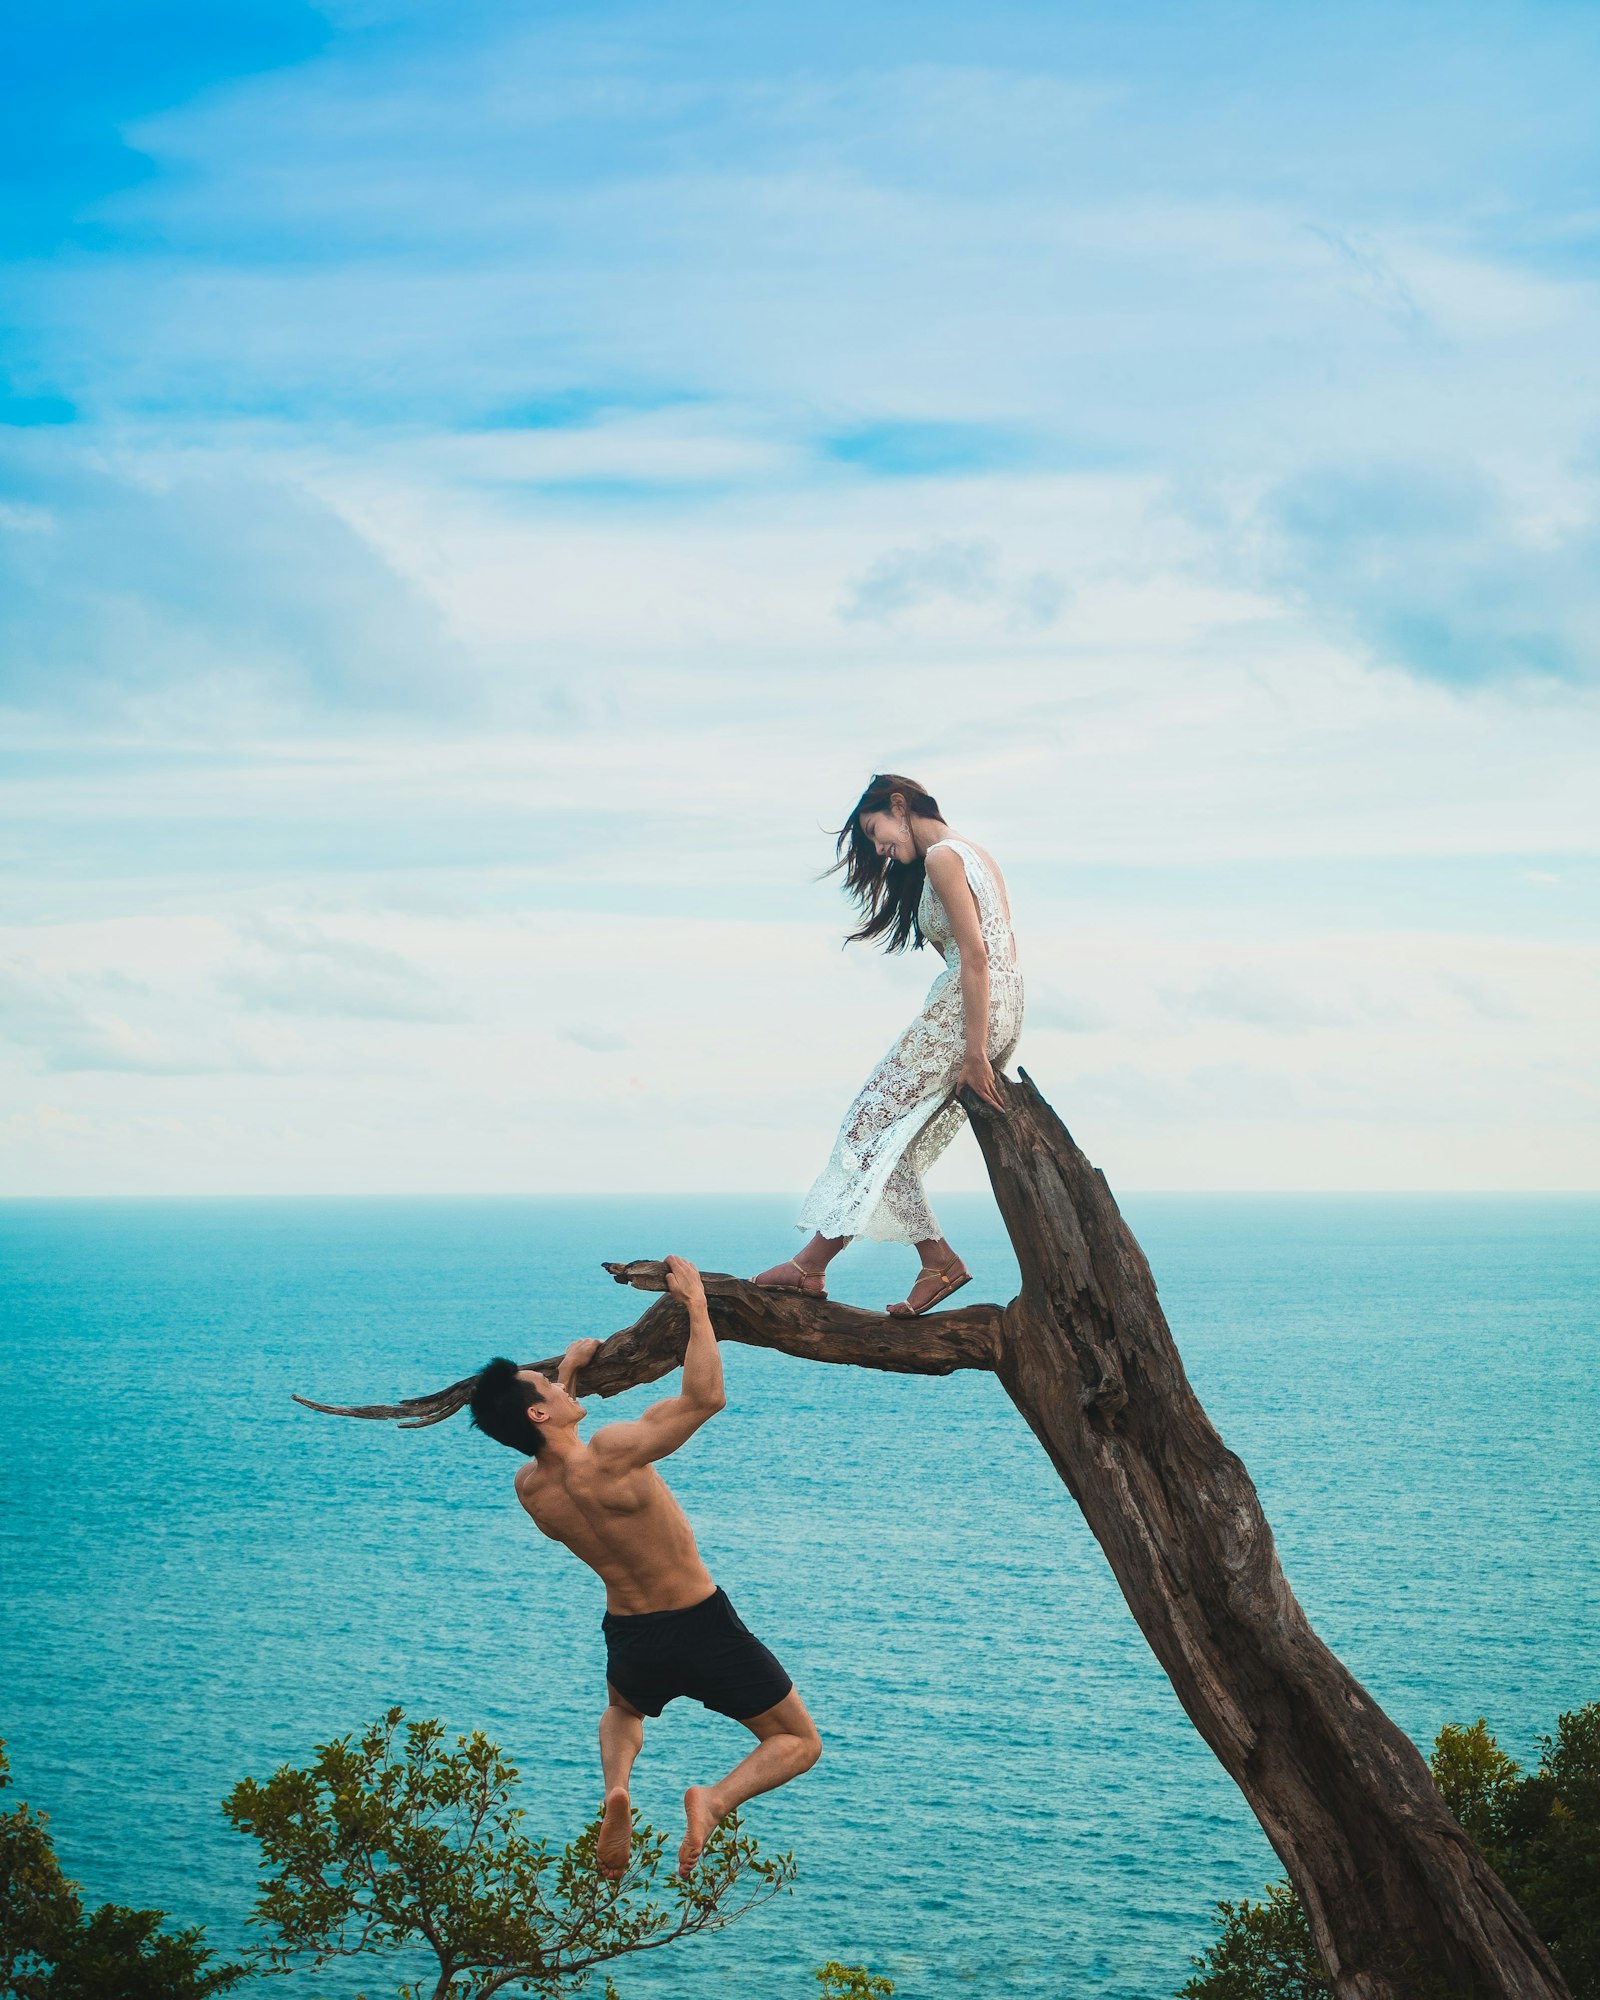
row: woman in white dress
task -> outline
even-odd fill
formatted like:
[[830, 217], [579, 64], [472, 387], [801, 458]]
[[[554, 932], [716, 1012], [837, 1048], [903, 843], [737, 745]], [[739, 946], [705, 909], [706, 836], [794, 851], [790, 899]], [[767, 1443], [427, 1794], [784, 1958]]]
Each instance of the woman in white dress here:
[[949, 828], [935, 799], [912, 780], [891, 773], [874, 776], [837, 838], [837, 868], [862, 911], [862, 922], [849, 941], [882, 939], [888, 952], [932, 942], [946, 961], [918, 1016], [878, 1065], [844, 1116], [830, 1159], [803, 1203], [798, 1225], [815, 1232], [797, 1256], [758, 1275], [756, 1284], [825, 1298], [825, 1268], [850, 1239], [857, 1236], [915, 1243], [923, 1266], [906, 1299], [887, 1308], [897, 1316], [920, 1316], [970, 1281], [970, 1272], [940, 1231], [923, 1189], [922, 1174], [943, 1151], [966, 1117], [955, 1093], [964, 1085], [1001, 1109], [994, 1072], [1011, 1058], [1022, 1030], [1023, 994], [1004, 883], [992, 856]]

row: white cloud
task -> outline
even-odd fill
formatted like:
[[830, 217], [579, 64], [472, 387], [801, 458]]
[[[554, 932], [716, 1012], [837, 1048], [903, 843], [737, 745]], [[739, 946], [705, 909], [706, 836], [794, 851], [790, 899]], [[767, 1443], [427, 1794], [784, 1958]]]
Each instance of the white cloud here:
[[74, 443], [45, 448], [13, 448], [0, 473], [32, 496], [19, 519], [0, 520], [0, 701], [23, 708], [83, 710], [90, 703], [167, 721], [186, 712], [221, 718], [267, 705], [280, 713], [345, 707], [436, 709], [451, 703], [451, 648], [433, 606], [340, 517], [297, 482], [258, 472], [245, 456], [213, 451], [207, 463], [176, 471], [152, 456], [132, 454], [112, 471], [103, 452]]
[[28, 969], [0, 968], [0, 1038], [35, 1054], [46, 1073], [113, 1072], [162, 1077], [236, 1071], [258, 1066], [248, 1052], [212, 1032], [196, 1037], [171, 1032], [140, 1019], [157, 997], [139, 983], [110, 970], [85, 981], [56, 980]]
[[1044, 569], [1009, 578], [998, 571], [996, 547], [983, 541], [936, 540], [919, 546], [895, 549], [875, 560], [862, 574], [850, 580], [838, 614], [845, 620], [890, 624], [909, 612], [949, 599], [959, 604], [1000, 606], [1009, 626], [1039, 629], [1054, 623], [1069, 595], [1061, 580]]
[[1543, 500], [1534, 520], [1520, 519], [1504, 497], [1469, 464], [1389, 465], [1316, 469], [1273, 493], [1266, 510], [1277, 549], [1269, 570], [1329, 622], [1368, 644], [1380, 662], [1459, 684], [1518, 678], [1600, 679], [1600, 488], [1591, 489], [1585, 514], [1553, 525]]
[[460, 1010], [444, 997], [436, 982], [400, 954], [354, 938], [332, 934], [325, 925], [269, 919], [258, 920], [244, 940], [234, 969], [223, 975], [222, 988], [250, 1009], [349, 1017], [360, 1020], [433, 1021], [458, 1018]]
[[0, 521], [11, 967], [0, 1010], [5, 1186], [316, 1188], [803, 1185], [862, 1072], [915, 1003], [929, 969], [841, 956], [826, 838], [873, 767], [908, 766], [1010, 867], [1035, 1010], [1023, 1058], [1121, 1184], [1594, 1185], [1593, 968], [1580, 909], [1596, 850], [1598, 293], [1552, 147], [1592, 147], [1585, 63], [1512, 52], [1541, 115], [1535, 142], [1506, 108], [1504, 58], [1460, 49], [1451, 104], [1398, 71], [1349, 90], [1269, 49], [1226, 115], [1190, 74], [1216, 52], [1137, 36], [1016, 70], [966, 61], [753, 67], [519, 19], [418, 48], [416, 25], [167, 111], [136, 132], [151, 169], [92, 216], [97, 248], [26, 275], [14, 345], [27, 379], [79, 402], [81, 421], [9, 441]]
[[[840, 953], [833, 893], [820, 885], [803, 921], [764, 920], [759, 904], [704, 916], [491, 907], [480, 884], [475, 904], [345, 915], [271, 907], [232, 923], [115, 921], [28, 932], [37, 962], [79, 1008], [70, 1020], [57, 1011], [9, 1010], [10, 1029], [49, 1060], [50, 1075], [0, 1061], [7, 1099], [21, 1120], [0, 1154], [0, 1184], [10, 1189], [460, 1190], [802, 1186], [815, 1170], [848, 1097], [917, 1003], [937, 964]], [[1271, 919], [1215, 936], [1198, 908], [1185, 931], [1159, 903], [1134, 922], [1107, 901], [1040, 902], [1020, 864], [1012, 880], [1034, 1005], [1020, 1058], [1116, 1185], [1591, 1186], [1598, 1172], [1592, 1021], [1600, 1004], [1600, 950], [1454, 933], [1347, 931]], [[311, 956], [362, 972], [399, 968], [448, 1000], [433, 1017], [323, 1005], [313, 988], [291, 1035], [268, 1036], [231, 981], [261, 935], [316, 942]], [[136, 1042], [92, 1049], [92, 1071], [69, 1039], [114, 994]], [[942, 1185], [981, 1185], [976, 1149], [964, 1142], [941, 1171]], [[41, 1156], [29, 1121], [50, 1105], [71, 1119]], [[133, 1133], [140, 1133], [138, 1181], [124, 1176]], [[1452, 1153], [1440, 1135], [1465, 1129], [1477, 1136]]]

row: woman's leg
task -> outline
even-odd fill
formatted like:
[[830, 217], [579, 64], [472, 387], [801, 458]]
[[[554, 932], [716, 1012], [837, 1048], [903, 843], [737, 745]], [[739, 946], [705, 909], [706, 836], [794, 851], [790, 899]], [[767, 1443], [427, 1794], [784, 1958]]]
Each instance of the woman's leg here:
[[896, 1317], [915, 1317], [929, 1310], [971, 1281], [971, 1274], [960, 1257], [945, 1243], [938, 1245], [943, 1261], [935, 1261], [929, 1248], [925, 1248], [922, 1267], [906, 1298], [887, 1307], [888, 1315]]
[[896, 1233], [916, 1246], [922, 1268], [906, 1299], [886, 1308], [894, 1316], [914, 1315], [947, 1295], [971, 1277], [963, 1261], [943, 1236], [926, 1194], [923, 1177], [966, 1123], [966, 1112], [957, 1102], [944, 1105], [913, 1142], [889, 1178], [883, 1198], [883, 1207], [899, 1226]]
[[824, 1272], [830, 1263], [851, 1240], [848, 1236], [827, 1237], [818, 1232], [807, 1243], [794, 1260], [805, 1271], [819, 1273]]
[[971, 1275], [958, 1253], [941, 1236], [919, 1240], [917, 1244], [922, 1267], [905, 1300], [888, 1306], [887, 1311], [895, 1317], [914, 1316], [936, 1304], [969, 1281]]
[[[823, 1289], [821, 1279], [831, 1261], [850, 1241], [849, 1237], [825, 1237], [820, 1232], [815, 1234], [796, 1256], [757, 1275], [753, 1281], [756, 1285], [771, 1288], [810, 1291], [820, 1296]], [[808, 1285], [804, 1281], [809, 1279], [817, 1281]], [[796, 1271], [802, 1282], [796, 1283]]]
[[937, 1236], [917, 1241], [915, 1245], [924, 1268], [943, 1272], [963, 1262], [945, 1238]]

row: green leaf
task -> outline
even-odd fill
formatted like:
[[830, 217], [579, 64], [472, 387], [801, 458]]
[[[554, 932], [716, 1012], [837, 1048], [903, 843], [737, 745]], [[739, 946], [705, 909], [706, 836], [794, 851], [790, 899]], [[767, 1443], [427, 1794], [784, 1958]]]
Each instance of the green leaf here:
[[560, 1851], [525, 1834], [517, 1768], [481, 1731], [450, 1740], [437, 1719], [408, 1720], [397, 1707], [360, 1734], [319, 1745], [309, 1763], [238, 1783], [223, 1805], [230, 1822], [260, 1848], [260, 1887], [251, 1923], [266, 1935], [265, 1955], [272, 1966], [320, 1965], [339, 1958], [421, 1951], [432, 1957], [455, 2000], [482, 2000], [506, 1990], [553, 1996], [578, 1990], [598, 1967], [640, 1951], [657, 1949], [736, 1921], [793, 1882], [792, 1856], [764, 1857], [733, 1816], [716, 1830], [692, 1879], [658, 1881], [666, 1862], [667, 1837], [637, 1821], [631, 1866], [619, 1884], [597, 1873], [598, 1818]]

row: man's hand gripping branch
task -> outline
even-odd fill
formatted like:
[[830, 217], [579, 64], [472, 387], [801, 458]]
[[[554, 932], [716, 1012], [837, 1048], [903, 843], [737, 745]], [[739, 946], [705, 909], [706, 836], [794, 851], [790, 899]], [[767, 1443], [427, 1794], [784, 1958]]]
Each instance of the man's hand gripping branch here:
[[[667, 1292], [687, 1308], [689, 1330], [679, 1393], [652, 1406], [636, 1422], [611, 1425], [595, 1436], [595, 1447], [639, 1465], [664, 1458], [679, 1447], [712, 1416], [726, 1406], [720, 1349], [708, 1313], [704, 1288], [697, 1267], [678, 1256], [666, 1258]], [[573, 1365], [580, 1369], [592, 1355], [594, 1343], [579, 1342], [569, 1349], [562, 1368], [578, 1347], [591, 1350]]]
[[710, 1321], [704, 1288], [698, 1269], [681, 1257], [670, 1256], [666, 1260], [668, 1293], [687, 1307], [689, 1334], [683, 1365], [682, 1384], [679, 1400], [695, 1405], [709, 1417], [726, 1406], [720, 1347]]
[[556, 1379], [561, 1387], [570, 1395], [576, 1394], [573, 1387], [575, 1376], [592, 1361], [602, 1345], [600, 1340], [592, 1338], [581, 1338], [571, 1342], [565, 1351], [557, 1370]]

